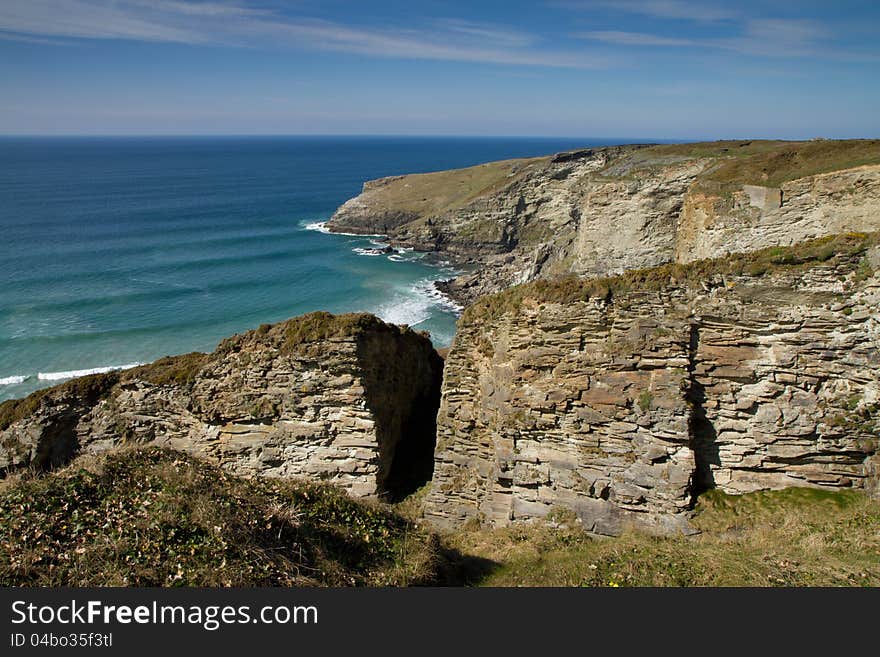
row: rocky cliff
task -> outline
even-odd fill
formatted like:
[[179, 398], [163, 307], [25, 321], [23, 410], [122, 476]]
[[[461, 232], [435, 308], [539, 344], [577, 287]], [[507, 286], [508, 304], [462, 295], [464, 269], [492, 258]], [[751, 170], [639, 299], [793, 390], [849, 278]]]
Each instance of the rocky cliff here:
[[426, 337], [411, 330], [387, 324], [369, 315], [315, 313], [226, 339], [213, 354], [192, 354], [164, 359], [145, 367], [82, 378], [0, 405], [0, 468], [7, 470], [27, 466], [42, 468], [63, 464], [75, 453], [99, 452], [122, 443], [155, 444], [183, 450], [215, 462], [232, 473], [278, 477], [303, 476], [337, 483], [356, 496], [377, 495], [394, 498], [427, 481], [431, 472], [442, 363]]
[[664, 532], [687, 531], [687, 516], [693, 495], [710, 486], [732, 493], [797, 486], [876, 489], [878, 478], [877, 436], [880, 422], [880, 286], [878, 237], [852, 234], [752, 254], [630, 272], [612, 279], [536, 281], [478, 301], [465, 312], [446, 362], [433, 483], [427, 501], [427, 517], [441, 526], [456, 527], [473, 520], [494, 525], [574, 513], [588, 531], [616, 535], [629, 523]]
[[720, 142], [700, 144], [610, 147], [563, 153], [549, 157], [491, 163], [467, 169], [387, 178], [366, 183], [362, 194], [342, 205], [327, 224], [334, 231], [386, 234], [393, 245], [438, 253], [469, 271], [441, 288], [463, 304], [515, 284], [570, 273], [586, 276], [601, 276], [669, 262], [686, 262], [849, 231], [870, 231], [880, 229], [880, 140], [796, 142]]
[[444, 367], [426, 336], [367, 315], [315, 313], [230, 338], [213, 353], [172, 357], [132, 370], [85, 377], [0, 405], [0, 471], [58, 466], [77, 453], [101, 452], [120, 444], [159, 444], [198, 455], [236, 474], [308, 478], [332, 481], [355, 495], [398, 499], [433, 477], [424, 512], [432, 524], [452, 528], [476, 521], [489, 524], [574, 517], [589, 532], [618, 535], [629, 523], [660, 532], [687, 532], [694, 497], [709, 487], [732, 493], [793, 486], [879, 491], [880, 386], [880, 141], [819, 142], [743, 142], [597, 149], [372, 182], [333, 216], [335, 230], [387, 234], [397, 245], [432, 250], [475, 269], [446, 286], [460, 300], [475, 300], [464, 313]]

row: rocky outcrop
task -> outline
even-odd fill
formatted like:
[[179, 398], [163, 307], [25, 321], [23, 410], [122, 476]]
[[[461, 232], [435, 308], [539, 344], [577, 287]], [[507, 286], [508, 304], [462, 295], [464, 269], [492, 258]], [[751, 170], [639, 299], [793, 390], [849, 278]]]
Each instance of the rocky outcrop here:
[[674, 258], [678, 263], [722, 256], [727, 253], [750, 251], [774, 245], [789, 245], [811, 238], [850, 231], [874, 231], [880, 229], [880, 166], [863, 166], [789, 181], [778, 187], [744, 186], [724, 198], [694, 190], [685, 199], [678, 224]]
[[686, 262], [775, 245], [787, 246], [807, 239], [848, 231], [880, 230], [880, 141], [855, 140], [839, 142], [739, 142], [588, 149], [549, 157], [491, 163], [468, 169], [388, 178], [366, 183], [362, 194], [342, 205], [327, 224], [333, 231], [388, 234], [391, 244], [435, 253], [462, 266], [467, 272], [439, 287], [464, 305], [515, 284], [570, 273], [586, 276], [602, 276], [668, 262]]
[[99, 452], [121, 443], [158, 444], [197, 454], [237, 474], [289, 477], [301, 476], [334, 482], [358, 496], [380, 495], [395, 498], [431, 477], [436, 415], [443, 364], [426, 337], [411, 330], [386, 324], [371, 316], [315, 313], [224, 340], [212, 355], [195, 354], [167, 359], [128, 371], [79, 379], [0, 406], [0, 467], [8, 470], [22, 466], [49, 467], [63, 462], [76, 452]]
[[694, 496], [710, 486], [732, 493], [791, 486], [862, 489], [880, 495], [880, 351], [880, 249], [880, 189], [880, 141], [789, 143], [749, 142], [589, 149], [542, 158], [492, 163], [469, 169], [375, 180], [337, 212], [329, 226], [347, 232], [388, 234], [392, 245], [434, 251], [472, 269], [443, 288], [461, 301], [475, 301], [464, 314], [445, 366], [425, 336], [362, 314], [337, 316], [315, 313], [228, 339], [213, 353], [174, 357], [127, 371], [85, 377], [0, 406], [0, 470], [61, 465], [77, 453], [95, 453], [123, 443], [157, 444], [197, 454], [237, 474], [330, 480], [358, 496], [400, 497], [432, 478], [425, 516], [439, 527], [577, 517], [586, 531], [615, 535], [631, 524], [662, 533], [688, 530]]
[[687, 519], [693, 495], [710, 486], [732, 493], [795, 486], [877, 489], [877, 437], [880, 426], [880, 292], [879, 255], [876, 236], [849, 235], [788, 249], [769, 249], [750, 255], [631, 272], [618, 278], [531, 283], [482, 300], [466, 311], [446, 362], [434, 475], [425, 515], [441, 527], [457, 527], [472, 520], [495, 525], [575, 513], [585, 529], [600, 534], [618, 534], [629, 523], [662, 532], [688, 531]]

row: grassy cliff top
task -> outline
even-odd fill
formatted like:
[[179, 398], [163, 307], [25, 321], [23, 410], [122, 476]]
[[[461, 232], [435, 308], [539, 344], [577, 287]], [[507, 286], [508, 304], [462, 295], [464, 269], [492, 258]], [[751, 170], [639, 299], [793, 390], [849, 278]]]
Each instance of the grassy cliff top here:
[[571, 275], [557, 279], [542, 279], [519, 285], [496, 294], [482, 297], [464, 311], [462, 322], [473, 323], [495, 318], [507, 313], [516, 313], [526, 299], [541, 303], [568, 304], [596, 299], [610, 299], [617, 295], [640, 290], [659, 290], [674, 286], [695, 286], [708, 279], [721, 275], [744, 275], [759, 277], [771, 272], [808, 268], [837, 257], [853, 257], [864, 253], [870, 247], [880, 243], [880, 233], [848, 233], [809, 240], [789, 247], [772, 247], [749, 253], [741, 253], [684, 264], [672, 263], [650, 268], [628, 271], [617, 276], [583, 279]]
[[220, 344], [215, 354], [223, 354], [258, 344], [270, 345], [284, 353], [292, 353], [299, 347], [306, 344], [328, 340], [355, 338], [367, 332], [389, 332], [401, 335], [416, 334], [410, 328], [386, 323], [370, 313], [349, 313], [336, 315], [323, 311], [316, 311], [274, 324], [264, 324], [254, 330], [225, 339]]
[[693, 524], [703, 533], [694, 537], [655, 537], [631, 531], [616, 539], [593, 539], [571, 522], [573, 514], [562, 509], [550, 515], [556, 527], [540, 524], [494, 529], [469, 528], [439, 538], [422, 528], [419, 493], [395, 508], [357, 501], [328, 485], [260, 478], [245, 480], [183, 453], [153, 447], [117, 450], [98, 457], [82, 457], [63, 470], [39, 475], [17, 476], [0, 482], [0, 586], [305, 586], [467, 584], [503, 586], [877, 586], [880, 581], [880, 503], [857, 491], [827, 491], [802, 488], [729, 496], [714, 490], [700, 495]]
[[36, 477], [7, 480], [0, 485], [0, 585], [7, 586], [120, 586], [402, 585], [432, 581], [439, 558], [438, 546], [431, 536], [382, 506], [356, 501], [331, 486], [290, 481], [239, 478], [184, 454], [155, 448], [121, 451], [79, 462], [64, 470]]
[[[589, 149], [594, 152], [606, 152], [610, 160], [600, 175], [612, 178], [645, 169], [651, 169], [689, 160], [711, 160], [699, 180], [710, 192], [713, 186], [724, 190], [744, 185], [779, 186], [785, 182], [808, 176], [866, 165], [880, 165], [880, 140], [817, 140], [801, 142], [761, 140], [739, 140], [678, 144], [617, 146]], [[566, 158], [546, 157], [491, 162], [472, 167], [421, 174], [413, 174], [372, 181], [365, 186], [363, 199], [381, 209], [422, 219], [439, 216], [466, 206], [473, 201], [501, 190], [516, 182], [545, 169], [559, 158], [560, 165], [565, 166]]]
[[421, 216], [434, 216], [466, 205], [475, 199], [498, 191], [529, 172], [549, 162], [552, 156], [491, 162], [470, 167], [420, 174], [412, 174], [373, 181], [367, 184], [364, 191], [367, 196], [376, 195], [381, 198], [383, 205], [387, 205], [396, 211]]
[[803, 142], [771, 141], [767, 140], [741, 141], [726, 141], [654, 146], [640, 153], [636, 153], [634, 157], [668, 156], [674, 155], [697, 159], [706, 158], [717, 160], [717, 164], [709, 169], [701, 176], [702, 180], [740, 186], [745, 184], [776, 187], [794, 179], [867, 165], [880, 165], [880, 140], [818, 140]]

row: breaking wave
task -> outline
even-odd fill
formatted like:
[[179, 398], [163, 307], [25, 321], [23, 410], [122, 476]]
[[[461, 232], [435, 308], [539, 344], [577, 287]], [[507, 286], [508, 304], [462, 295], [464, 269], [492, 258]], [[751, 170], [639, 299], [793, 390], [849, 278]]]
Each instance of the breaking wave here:
[[40, 372], [36, 375], [39, 380], [50, 381], [58, 381], [93, 374], [98, 374], [118, 370], [122, 370], [129, 369], [144, 364], [140, 362], [134, 362], [123, 365], [118, 365], [76, 370], [53, 372]]

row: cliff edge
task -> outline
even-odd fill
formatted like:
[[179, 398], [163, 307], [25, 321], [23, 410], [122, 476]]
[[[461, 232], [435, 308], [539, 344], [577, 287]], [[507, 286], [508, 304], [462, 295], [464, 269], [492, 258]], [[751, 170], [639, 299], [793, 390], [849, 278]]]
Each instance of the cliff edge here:
[[484, 294], [497, 292], [515, 284], [572, 273], [584, 276], [603, 276], [670, 262], [686, 262], [778, 245], [788, 246], [807, 239], [850, 231], [880, 230], [880, 140], [814, 141], [807, 142], [733, 141], [671, 145], [639, 145], [586, 149], [537, 158], [494, 162], [464, 169], [391, 177], [365, 183], [362, 194], [341, 206], [326, 225], [333, 231], [387, 235], [392, 245], [431, 252], [462, 267], [467, 272], [440, 288], [465, 306]]
[[196, 454], [234, 474], [308, 478], [335, 483], [356, 496], [380, 496], [393, 500], [425, 482], [431, 476], [436, 418], [443, 364], [427, 337], [406, 328], [387, 324], [368, 314], [333, 315], [319, 311], [224, 340], [212, 354], [197, 353], [167, 358], [129, 370], [83, 377], [0, 405], [0, 469], [8, 471], [23, 467], [43, 469], [60, 465], [79, 453], [99, 453], [121, 444], [151, 444]]

